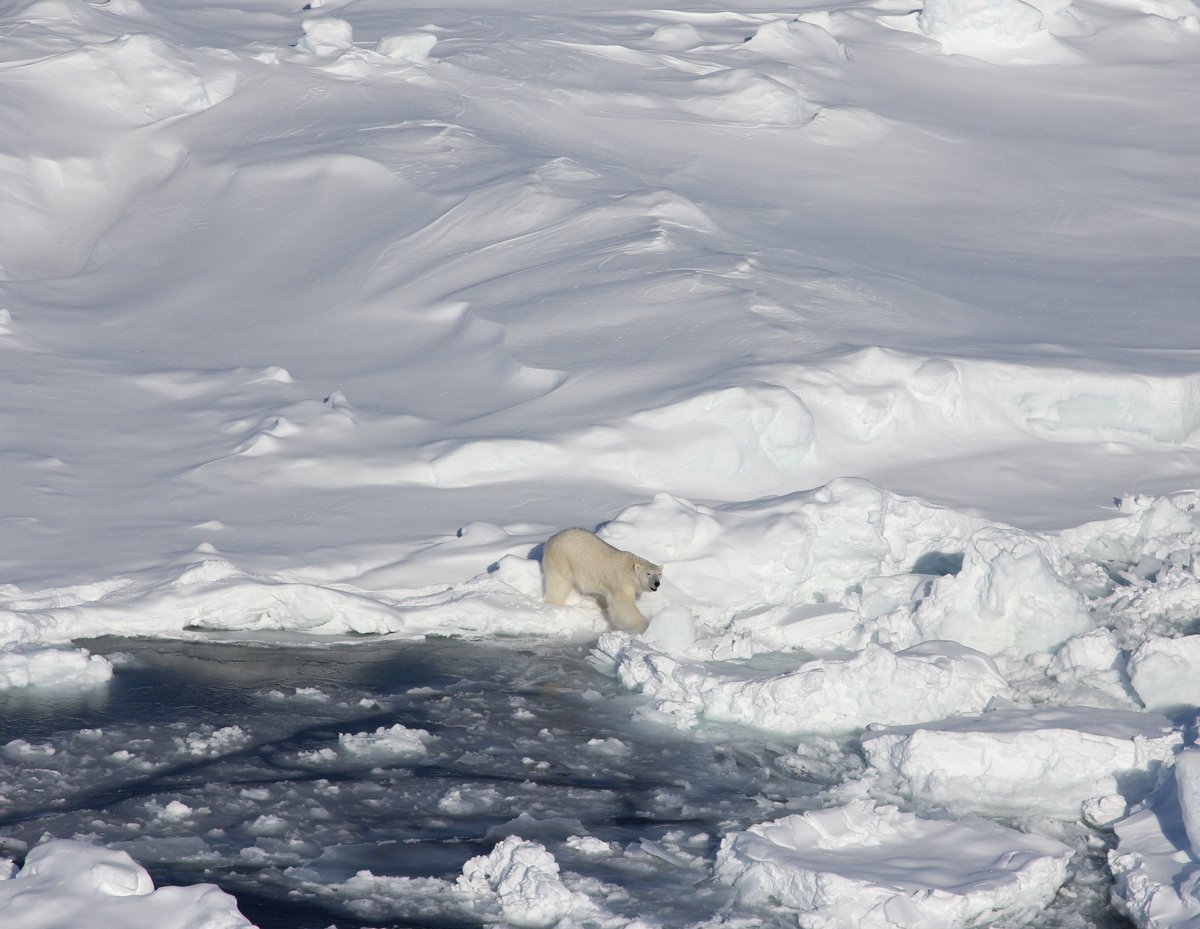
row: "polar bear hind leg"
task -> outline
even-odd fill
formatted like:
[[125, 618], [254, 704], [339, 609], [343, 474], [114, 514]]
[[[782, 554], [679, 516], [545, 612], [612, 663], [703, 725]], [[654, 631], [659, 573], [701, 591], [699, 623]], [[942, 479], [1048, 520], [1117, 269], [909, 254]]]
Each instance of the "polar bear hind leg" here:
[[547, 566], [544, 571], [544, 581], [545, 585], [544, 602], [550, 605], [560, 606], [564, 605], [568, 596], [574, 588], [574, 584], [570, 576]]

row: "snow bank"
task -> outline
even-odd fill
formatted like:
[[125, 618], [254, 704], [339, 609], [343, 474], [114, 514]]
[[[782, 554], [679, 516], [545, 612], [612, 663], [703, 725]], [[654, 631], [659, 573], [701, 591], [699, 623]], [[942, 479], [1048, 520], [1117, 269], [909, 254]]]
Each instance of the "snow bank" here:
[[[662, 405], [648, 405], [618, 417], [606, 417], [582, 429], [526, 431], [523, 435], [429, 444], [420, 461], [388, 470], [391, 481], [453, 487], [531, 479], [540, 474], [569, 472], [604, 481], [715, 500], [728, 499], [734, 486], [738, 500], [780, 493], [836, 475], [873, 475], [903, 463], [939, 461], [957, 450], [966, 456], [1032, 439], [1070, 446], [1114, 440], [1200, 448], [1200, 375], [1138, 375], [1084, 371], [1049, 364], [1037, 366], [917, 354], [871, 346], [816, 363], [760, 366], [731, 385], [699, 391]], [[675, 207], [691, 225], [710, 222], [698, 208], [686, 202]], [[886, 461], [879, 460], [878, 449], [887, 448]]]
[[1123, 815], [1127, 804], [1138, 802], [1155, 786], [1163, 768], [1170, 766], [1183, 734], [1164, 717], [1154, 714], [1087, 708], [1065, 707], [1033, 710], [998, 710], [990, 713], [913, 726], [872, 731], [862, 735], [862, 747], [871, 766], [895, 784], [903, 795], [924, 806], [1010, 817], [1045, 816], [1074, 821], [1082, 818], [1103, 823]]
[[595, 651], [600, 661], [608, 660], [623, 685], [652, 697], [656, 707], [690, 725], [700, 720], [736, 724], [787, 735], [848, 733], [874, 723], [899, 724], [929, 720], [983, 709], [992, 700], [1007, 694], [1007, 685], [988, 656], [949, 642], [932, 642], [896, 653], [873, 645], [846, 657], [799, 661], [792, 671], [769, 673], [678, 658], [619, 632], [602, 635]]
[[925, 0], [917, 19], [920, 29], [925, 34], [938, 40], [949, 51], [965, 46], [970, 47], [990, 41], [998, 44], [1019, 45], [1029, 40], [1042, 26], [1042, 16], [1037, 7], [1021, 0]]
[[627, 508], [602, 528], [601, 535], [616, 546], [645, 553], [669, 565], [663, 580], [672, 594], [699, 608], [701, 617], [720, 627], [742, 614], [770, 611], [780, 620], [795, 607], [843, 601], [869, 579], [914, 571], [922, 558], [961, 551], [972, 532], [984, 525], [981, 519], [885, 490], [859, 479], [837, 479], [815, 490], [720, 506], [706, 506], [665, 494], [657, 494], [650, 503]]
[[525, 633], [575, 635], [599, 629], [604, 622], [595, 608], [573, 611], [574, 622], [542, 604], [539, 563], [522, 557], [501, 557], [494, 569], [462, 583], [382, 594], [346, 585], [334, 585], [246, 573], [227, 561], [208, 557], [180, 568], [173, 566], [105, 584], [41, 593], [10, 590], [5, 609], [0, 608], [0, 629], [10, 640], [32, 642], [57, 641], [118, 631], [131, 635], [177, 635], [189, 629], [247, 632], [287, 631], [317, 634], [399, 634], [409, 636], [462, 633], [487, 634]]
[[59, 929], [64, 926], [85, 926], [89, 929], [253, 929], [252, 924], [238, 912], [235, 899], [213, 885], [201, 884], [188, 887], [163, 887], [156, 890], [148, 873], [125, 852], [113, 851], [70, 840], [52, 840], [32, 849], [20, 871], [9, 880], [0, 880], [0, 907], [6, 929]]
[[[666, 565], [660, 594], [641, 598], [652, 624], [640, 641], [606, 634], [598, 643], [596, 662], [679, 720], [733, 722], [784, 733], [849, 731], [870, 724], [908, 725], [983, 710], [995, 697], [1079, 707], [1058, 734], [1008, 733], [1002, 740], [1044, 740], [1047, 765], [1061, 752], [1064, 775], [1072, 753], [1112, 739], [1110, 758], [1092, 758], [1098, 781], [1063, 786], [1063, 796], [1043, 796], [1048, 814], [1075, 818], [1082, 804], [1105, 795], [1135, 801], [1153, 775], [1175, 737], [1159, 742], [1160, 717], [1145, 716], [1145, 732], [1114, 711], [1145, 708], [1175, 712], [1200, 705], [1198, 636], [1181, 634], [1192, 627], [1200, 591], [1200, 507], [1193, 491], [1155, 498], [1123, 498], [1111, 517], [1060, 532], [1040, 533], [992, 524], [883, 491], [863, 481], [838, 480], [818, 490], [740, 504], [704, 506], [662, 493], [645, 505], [629, 507], [599, 531], [614, 545], [651, 556]], [[1020, 805], [1022, 789], [1013, 783], [1013, 797], [995, 792], [997, 803]], [[1087, 720], [1084, 707], [1113, 710]], [[797, 653], [781, 673], [780, 652]], [[990, 748], [987, 725], [977, 735]], [[769, 666], [755, 659], [775, 654]], [[1107, 800], [1105, 817], [1118, 807]], [[1020, 724], [1021, 731], [1046, 727]]]
[[[1194, 613], [1200, 597], [1200, 512], [1197, 493], [1123, 498], [1109, 518], [1054, 533], [1023, 530], [888, 491], [861, 479], [839, 479], [813, 490], [739, 503], [703, 504], [665, 493], [624, 509], [598, 531], [607, 541], [665, 564], [663, 588], [639, 600], [652, 625], [644, 639], [604, 638], [597, 654], [601, 664], [683, 720], [712, 719], [795, 733], [804, 717], [813, 731], [850, 731], [869, 724], [905, 725], [983, 710], [998, 695], [1021, 702], [1170, 711], [1200, 705]], [[589, 598], [562, 609], [542, 604], [540, 566], [530, 555], [550, 530], [477, 523], [425, 547], [412, 564], [452, 566], [455, 573], [491, 568], [456, 583], [380, 591], [295, 570], [282, 575], [250, 574], [204, 545], [177, 563], [134, 576], [42, 592], [0, 587], [0, 624], [5, 638], [29, 650], [4, 652], [9, 682], [31, 673], [36, 649], [82, 636], [112, 633], [176, 635], [187, 629], [421, 636], [433, 634], [591, 636], [606, 631], [606, 621]], [[101, 680], [106, 668], [83, 654], [56, 647], [37, 659], [49, 667], [56, 661]], [[773, 675], [756, 669], [756, 658], [795, 654], [772, 662]]]
[[811, 929], [831, 929], [850, 925], [876, 929], [945, 929], [964, 925], [981, 926], [1032, 918], [1048, 904], [1066, 877], [1071, 849], [1053, 840], [982, 822], [960, 823], [924, 819], [864, 801], [840, 807], [795, 815], [725, 836], [714, 864], [716, 878], [732, 885], [744, 901], [753, 904], [777, 903], [799, 911], [802, 925]]

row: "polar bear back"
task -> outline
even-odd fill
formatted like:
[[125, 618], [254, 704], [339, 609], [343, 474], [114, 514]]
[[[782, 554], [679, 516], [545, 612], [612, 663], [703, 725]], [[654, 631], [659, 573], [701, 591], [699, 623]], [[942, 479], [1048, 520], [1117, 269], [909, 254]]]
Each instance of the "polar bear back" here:
[[660, 567], [632, 553], [615, 548], [590, 531], [580, 528], [572, 528], [558, 532], [547, 541], [543, 555], [544, 569], [569, 578], [580, 593], [590, 596], [606, 596], [622, 591], [633, 593], [651, 589], [638, 582], [639, 565], [661, 573]]

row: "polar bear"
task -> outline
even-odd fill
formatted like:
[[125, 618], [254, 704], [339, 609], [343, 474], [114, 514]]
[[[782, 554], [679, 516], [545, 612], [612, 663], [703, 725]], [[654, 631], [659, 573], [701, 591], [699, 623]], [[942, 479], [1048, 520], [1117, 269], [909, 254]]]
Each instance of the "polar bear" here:
[[595, 598], [615, 628], [633, 632], [643, 632], [647, 627], [647, 622], [634, 602], [638, 593], [656, 591], [661, 583], [662, 567], [632, 553], [615, 548], [591, 532], [581, 528], [571, 528], [556, 533], [545, 543], [542, 560], [545, 588], [545, 603], [552, 605], [563, 605], [572, 588], [584, 595]]

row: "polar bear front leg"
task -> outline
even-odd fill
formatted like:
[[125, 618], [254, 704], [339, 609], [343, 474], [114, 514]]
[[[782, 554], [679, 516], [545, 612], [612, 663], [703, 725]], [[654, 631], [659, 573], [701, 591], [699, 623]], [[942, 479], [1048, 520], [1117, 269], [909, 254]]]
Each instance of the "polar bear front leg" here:
[[640, 633], [645, 631], [648, 625], [647, 621], [636, 606], [634, 594], [614, 596], [610, 599], [607, 610], [610, 621], [615, 628], [625, 631]]
[[571, 578], [550, 568], [544, 570], [544, 583], [545, 589], [544, 602], [550, 605], [561, 606], [565, 604], [567, 598], [574, 586]]

